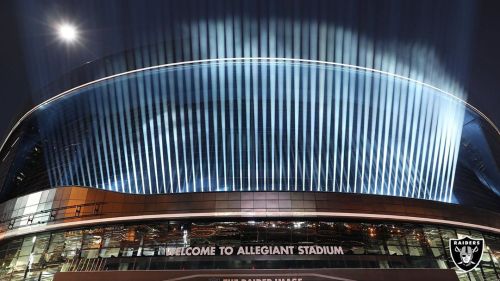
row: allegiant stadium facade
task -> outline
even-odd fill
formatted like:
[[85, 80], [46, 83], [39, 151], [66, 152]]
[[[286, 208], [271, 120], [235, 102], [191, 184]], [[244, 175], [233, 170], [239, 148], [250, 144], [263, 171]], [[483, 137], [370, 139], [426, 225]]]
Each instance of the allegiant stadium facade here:
[[[230, 25], [222, 26], [222, 39], [210, 33], [221, 34], [220, 26], [206, 22], [190, 26], [189, 34], [199, 40], [174, 40], [109, 58], [77, 70], [52, 92], [52, 96], [22, 116], [2, 144], [0, 170], [1, 225], [0, 258], [2, 280], [81, 280], [71, 278], [112, 278], [110, 274], [132, 274], [160, 269], [167, 276], [192, 274], [192, 270], [208, 270], [205, 278], [258, 271], [286, 269], [307, 279], [318, 272], [337, 280], [369, 280], [374, 276], [398, 281], [392, 269], [410, 270], [406, 278], [448, 278], [464, 280], [493, 280], [500, 275], [499, 154], [499, 130], [475, 108], [448, 92], [407, 76], [353, 64], [336, 63], [335, 30], [326, 26], [276, 26], [292, 37], [266, 36], [267, 42], [244, 35], [246, 26], [250, 35], [256, 27], [234, 18]], [[451, 262], [449, 239], [468, 236], [485, 240], [482, 262], [470, 273], [463, 272]], [[296, 28], [311, 30], [309, 40], [294, 39]], [[267, 21], [269, 33], [281, 34]], [[358, 273], [336, 270], [356, 269]]]

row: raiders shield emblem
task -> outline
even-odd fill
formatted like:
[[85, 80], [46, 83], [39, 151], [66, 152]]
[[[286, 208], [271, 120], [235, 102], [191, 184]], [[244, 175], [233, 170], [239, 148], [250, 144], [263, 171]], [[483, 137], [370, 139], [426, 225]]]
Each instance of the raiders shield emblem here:
[[469, 237], [465, 237], [461, 239], [450, 239], [449, 242], [450, 250], [452, 259], [456, 266], [466, 272], [470, 271], [479, 265], [482, 257], [484, 246], [484, 239], [473, 239]]

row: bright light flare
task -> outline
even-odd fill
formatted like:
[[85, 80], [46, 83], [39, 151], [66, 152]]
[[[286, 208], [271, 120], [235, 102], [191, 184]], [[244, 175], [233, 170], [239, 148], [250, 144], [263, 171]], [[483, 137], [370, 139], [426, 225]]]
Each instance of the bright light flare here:
[[57, 28], [58, 35], [61, 40], [69, 43], [73, 42], [78, 38], [78, 34], [77, 30], [75, 26], [67, 23], [62, 23], [64, 24], [60, 24]]

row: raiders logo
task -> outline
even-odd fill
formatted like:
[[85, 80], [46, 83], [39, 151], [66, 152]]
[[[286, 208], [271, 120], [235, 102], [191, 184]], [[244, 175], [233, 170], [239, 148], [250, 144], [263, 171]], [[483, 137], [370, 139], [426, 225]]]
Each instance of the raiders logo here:
[[450, 239], [449, 242], [450, 250], [452, 259], [456, 266], [466, 272], [470, 271], [479, 265], [482, 257], [484, 246], [484, 239], [473, 239], [469, 237], [465, 237], [461, 239]]

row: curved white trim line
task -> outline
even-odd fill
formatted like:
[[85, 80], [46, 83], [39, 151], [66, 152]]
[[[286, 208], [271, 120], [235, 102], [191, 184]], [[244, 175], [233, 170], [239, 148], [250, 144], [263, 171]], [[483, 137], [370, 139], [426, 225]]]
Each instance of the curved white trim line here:
[[21, 122], [38, 109], [48, 104], [74, 92], [80, 89], [100, 82], [135, 73], [148, 70], [153, 70], [161, 68], [178, 66], [205, 63], [220, 62], [256, 61], [280, 61], [300, 63], [312, 63], [333, 66], [339, 66], [359, 70], [381, 74], [416, 83], [442, 93], [451, 97], [462, 103], [474, 111], [487, 121], [496, 131], [500, 136], [500, 131], [488, 117], [476, 108], [464, 100], [450, 93], [431, 85], [408, 77], [380, 70], [342, 63], [306, 59], [284, 58], [260, 57], [241, 57], [237, 58], [224, 58], [197, 60], [164, 64], [146, 67], [119, 73], [94, 80], [72, 88], [61, 93], [35, 106], [24, 114], [14, 125], [0, 146], [0, 152], [2, 151], [7, 141], [10, 137], [15, 129], [21, 124]]
[[33, 233], [92, 225], [97, 225], [107, 223], [119, 223], [149, 220], [164, 219], [189, 219], [212, 218], [274, 218], [278, 217], [289, 218], [311, 218], [318, 217], [360, 219], [371, 219], [434, 224], [439, 224], [451, 226], [470, 228], [500, 234], [500, 228], [493, 227], [482, 225], [449, 220], [410, 216], [396, 215], [344, 212], [316, 212], [312, 211], [306, 212], [298, 211], [268, 212], [264, 211], [262, 212], [214, 212], [192, 213], [160, 214], [129, 216], [94, 219], [88, 220], [58, 223], [49, 225], [40, 225], [28, 226], [4, 232], [0, 236], [0, 240]]

